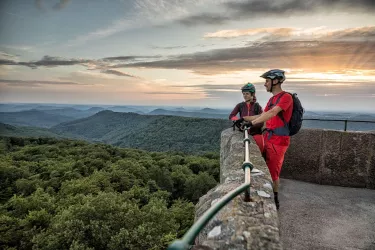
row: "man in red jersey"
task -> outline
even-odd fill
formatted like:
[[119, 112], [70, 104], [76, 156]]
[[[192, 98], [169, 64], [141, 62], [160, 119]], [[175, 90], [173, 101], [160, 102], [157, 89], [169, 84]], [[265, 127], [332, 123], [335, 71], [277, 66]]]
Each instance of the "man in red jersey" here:
[[271, 175], [273, 182], [274, 199], [277, 209], [279, 209], [278, 191], [279, 185], [279, 179], [282, 165], [284, 160], [284, 156], [290, 143], [289, 128], [288, 124], [291, 118], [293, 110], [293, 99], [291, 95], [282, 90], [281, 85], [285, 79], [285, 73], [283, 70], [275, 69], [264, 73], [261, 77], [266, 79], [265, 85], [267, 92], [273, 93], [273, 95], [268, 102], [262, 114], [255, 116], [245, 116], [244, 119], [254, 124], [266, 122], [266, 128], [264, 134], [264, 147], [263, 154]]

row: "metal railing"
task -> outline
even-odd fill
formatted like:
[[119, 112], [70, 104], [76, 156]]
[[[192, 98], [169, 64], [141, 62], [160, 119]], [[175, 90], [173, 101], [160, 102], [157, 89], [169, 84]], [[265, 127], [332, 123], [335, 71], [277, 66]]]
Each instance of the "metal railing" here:
[[375, 121], [370, 121], [356, 120], [340, 119], [330, 119], [314, 118], [304, 118], [303, 121], [329, 121], [340, 122], [344, 122], [344, 131], [347, 131], [347, 128], [348, 122], [355, 123], [374, 123], [375, 125]]
[[241, 185], [224, 196], [217, 202], [206, 211], [193, 225], [185, 234], [181, 240], [176, 240], [169, 245], [168, 250], [184, 250], [188, 249], [192, 246], [195, 239], [200, 232], [206, 225], [216, 214], [219, 211], [229, 202], [243, 192], [245, 192], [245, 201], [250, 201], [250, 193], [251, 171], [253, 169], [253, 165], [249, 159], [249, 148], [250, 140], [248, 136], [248, 131], [249, 127], [244, 127], [244, 133], [245, 137], [243, 141], [245, 145], [245, 159], [242, 166], [244, 170], [245, 174], [245, 182]]

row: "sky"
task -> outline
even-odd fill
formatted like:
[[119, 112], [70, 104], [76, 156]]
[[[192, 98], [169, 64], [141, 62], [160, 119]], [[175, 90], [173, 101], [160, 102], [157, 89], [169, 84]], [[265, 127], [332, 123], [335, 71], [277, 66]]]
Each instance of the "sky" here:
[[230, 108], [242, 100], [241, 87], [248, 82], [255, 84], [258, 103], [264, 106], [272, 94], [266, 92], [261, 74], [270, 69], [278, 68], [286, 71], [286, 80], [282, 85], [283, 89], [297, 94], [306, 110], [315, 111], [334, 111], [375, 112], [375, 4], [373, 0], [220, 0], [106, 0], [99, 1], [84, 0], [0, 0], [0, 103], [47, 103], [129, 105], [158, 105]]

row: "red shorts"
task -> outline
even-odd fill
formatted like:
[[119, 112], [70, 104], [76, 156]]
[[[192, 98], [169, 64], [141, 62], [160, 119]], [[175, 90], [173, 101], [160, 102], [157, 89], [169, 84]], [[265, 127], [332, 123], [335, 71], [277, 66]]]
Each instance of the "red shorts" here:
[[264, 140], [263, 135], [259, 134], [261, 135], [253, 135], [253, 138], [258, 146], [260, 150], [260, 152], [263, 152], [264, 148]]
[[267, 165], [271, 175], [272, 180], [275, 181], [279, 179], [282, 166], [284, 160], [284, 156], [289, 146], [285, 146], [277, 145], [271, 143], [267, 140], [265, 140], [264, 145], [263, 155], [264, 155], [266, 162]]

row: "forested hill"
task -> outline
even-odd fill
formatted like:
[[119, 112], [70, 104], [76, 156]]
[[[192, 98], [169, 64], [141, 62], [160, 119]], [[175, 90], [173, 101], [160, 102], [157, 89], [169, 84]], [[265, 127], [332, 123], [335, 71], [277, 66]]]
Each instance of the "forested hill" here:
[[231, 121], [220, 119], [210, 119], [168, 116], [142, 115], [134, 113], [122, 113], [110, 111], [102, 111], [90, 117], [60, 124], [51, 128], [52, 133], [53, 132], [71, 137], [106, 143], [122, 147], [138, 148], [153, 151], [178, 151], [190, 153], [218, 151], [220, 144], [220, 137], [221, 131], [231, 126]]
[[23, 138], [6, 137], [0, 139], [0, 249], [127, 249], [131, 250], [142, 249], [166, 249], [170, 242], [182, 236], [192, 224], [194, 219], [194, 205], [202, 195], [215, 186], [219, 177], [219, 154], [207, 154], [200, 156], [194, 156], [182, 154], [149, 152], [132, 149], [125, 149], [103, 144], [96, 144], [73, 140], [60, 140], [52, 138]]
[[51, 127], [60, 123], [70, 121], [76, 119], [74, 118], [63, 115], [46, 113], [42, 111], [38, 110], [26, 110], [28, 111], [12, 112], [0, 112], [0, 122], [13, 125], [20, 126], [31, 126], [47, 128]]
[[224, 119], [228, 119], [228, 114], [226, 113], [215, 113], [216, 110], [212, 109], [204, 109], [202, 110], [206, 112], [200, 112], [196, 111], [192, 112], [192, 111], [187, 112], [183, 111], [173, 111], [162, 109], [156, 109], [151, 112], [147, 114], [152, 115], [169, 115], [187, 117], [196, 117], [205, 118]]
[[51, 132], [49, 129], [45, 128], [36, 127], [24, 126], [15, 126], [7, 124], [1, 123], [0, 121], [0, 136], [8, 136], [29, 137], [52, 137], [59, 138], [64, 137]]

